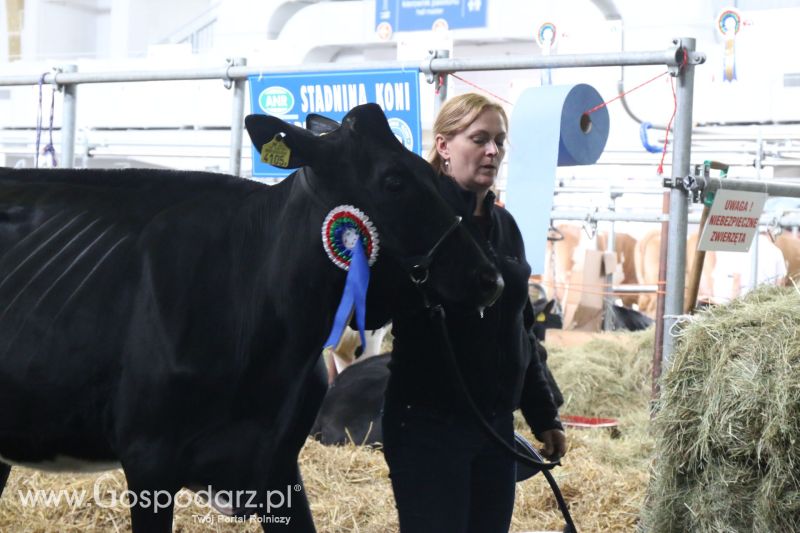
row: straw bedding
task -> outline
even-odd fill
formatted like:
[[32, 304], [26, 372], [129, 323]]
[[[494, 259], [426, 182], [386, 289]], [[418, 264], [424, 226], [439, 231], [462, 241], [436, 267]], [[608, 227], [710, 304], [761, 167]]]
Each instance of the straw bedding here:
[[670, 370], [663, 378], [662, 392], [653, 426], [656, 442], [652, 477], [643, 514], [643, 530], [650, 532], [800, 532], [800, 352], [800, 292], [794, 288], [764, 288], [724, 307], [718, 307], [700, 315], [683, 327]]
[[[569, 349], [550, 346], [550, 363], [566, 397], [565, 413], [615, 417], [620, 419], [620, 434], [615, 439], [608, 430], [568, 430], [570, 449], [561, 467], [553, 471], [581, 532], [631, 531], [635, 528], [648, 479], [647, 473], [652, 442], [647, 430], [649, 386], [648, 362], [652, 352], [652, 330], [644, 333], [600, 335], [587, 346]], [[301, 466], [318, 529], [322, 532], [390, 533], [397, 530], [397, 519], [386, 467], [380, 451], [355, 447], [325, 447], [309, 439], [301, 455]], [[86, 475], [46, 474], [15, 467], [0, 504], [0, 532], [41, 532], [130, 531], [130, 521], [124, 505], [107, 510], [92, 503], [91, 497], [97, 476]], [[518, 485], [512, 531], [561, 531], [563, 523], [549, 488], [540, 474]], [[204, 507], [189, 507], [176, 510], [175, 531], [187, 533], [215, 531], [261, 531], [256, 523], [234, 524], [223, 522], [217, 513]], [[22, 505], [18, 491], [29, 489], [60, 490], [85, 490], [90, 502], [75, 508], [65, 504], [55, 507]], [[102, 479], [101, 492], [126, 489], [121, 471]]]

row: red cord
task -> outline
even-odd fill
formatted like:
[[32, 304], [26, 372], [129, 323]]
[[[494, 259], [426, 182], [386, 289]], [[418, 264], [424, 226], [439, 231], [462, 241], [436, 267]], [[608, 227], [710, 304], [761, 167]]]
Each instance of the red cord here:
[[481, 87], [453, 73], [449, 73], [449, 75], [477, 89], [491, 96], [497, 100], [512, 106], [514, 105], [511, 102]]
[[[663, 175], [663, 165], [666, 154], [668, 142], [669, 134], [677, 109], [677, 97], [675, 88], [674, 79], [670, 79], [670, 85], [673, 93], [674, 105], [673, 111], [667, 126], [663, 150], [660, 163], [657, 169], [657, 175]], [[680, 69], [683, 70], [688, 62], [688, 52], [684, 49]]]
[[[644, 82], [643, 82], [627, 91], [621, 93], [609, 100], [595, 106], [584, 113], [586, 115], [590, 114], [600, 109], [634, 91], [670, 73], [666, 71]], [[677, 97], [673, 79], [670, 84], [673, 94], [674, 106], [673, 111], [668, 124], [661, 159], [657, 171], [659, 175], [663, 174], [663, 165], [667, 150], [669, 135], [677, 109]], [[497, 100], [513, 106], [511, 102], [453, 73], [449, 73], [449, 75], [491, 96]], [[684, 69], [688, 62], [688, 52], [684, 49], [681, 63], [680, 70]], [[436, 90], [436, 94], [439, 95], [439, 89], [444, 83], [444, 75], [439, 74], [439, 86]]]
[[664, 160], [666, 155], [669, 135], [670, 130], [672, 126], [673, 121], [676, 114], [677, 106], [677, 98], [674, 83], [674, 79], [670, 79], [670, 84], [673, 94], [674, 102], [674, 106], [673, 111], [667, 126], [664, 144], [662, 152], [661, 159], [659, 165], [657, 169], [657, 174], [662, 176], [663, 172], [663, 168]]
[[615, 97], [610, 100], [597, 105], [584, 113], [588, 115], [592, 113], [634, 91], [648, 84], [669, 73], [669, 70], [662, 73], [638, 85], [627, 91], [621, 93]]

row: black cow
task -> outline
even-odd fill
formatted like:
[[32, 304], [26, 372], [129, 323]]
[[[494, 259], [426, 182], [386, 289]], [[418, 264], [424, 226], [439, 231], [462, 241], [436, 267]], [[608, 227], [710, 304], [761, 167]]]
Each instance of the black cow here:
[[[387, 353], [367, 358], [345, 368], [332, 382], [325, 396], [311, 431], [312, 436], [324, 445], [343, 445], [351, 442], [358, 445], [382, 445], [382, 430], [381, 415], [384, 395], [390, 374], [389, 365], [392, 355]], [[537, 354], [544, 367], [544, 371], [558, 408], [564, 403], [563, 395], [547, 364], [548, 354], [543, 344], [546, 329], [564, 327], [556, 301], [539, 298], [532, 301], [533, 325], [531, 330], [538, 341], [536, 345]]]
[[327, 387], [319, 355], [343, 289], [346, 273], [329, 259], [320, 240], [323, 219], [336, 205], [351, 204], [369, 215], [379, 233], [380, 249], [368, 295], [368, 324], [374, 328], [386, 322], [388, 304], [401, 305], [410, 285], [408, 270], [435, 299], [475, 310], [494, 301], [502, 287], [500, 277], [433, 188], [434, 171], [423, 159], [405, 150], [393, 135], [380, 108], [371, 103], [352, 109], [340, 128], [320, 138], [271, 116], [247, 116], [246, 127], [257, 149], [273, 141], [282, 145], [283, 165], [300, 169], [275, 187], [210, 173], [151, 170], [0, 170], [0, 480], [5, 481], [12, 463], [53, 470], [81, 464], [92, 470], [121, 464], [131, 492], [141, 496], [131, 510], [134, 533], [157, 533], [171, 530], [173, 506], [167, 498], [182, 487], [210, 489], [218, 506], [240, 515], [260, 514], [264, 531], [272, 531], [274, 514], [291, 518], [281, 531], [314, 531], [313, 521], [303, 492], [290, 494], [292, 504], [275, 509], [274, 491], [290, 491], [301, 480], [296, 461]]
[[560, 307], [555, 299], [539, 298], [532, 302], [532, 307], [534, 319], [532, 330], [536, 338], [543, 343], [546, 339], [546, 329], [563, 329], [563, 319]]
[[381, 418], [385, 392], [390, 374], [388, 365], [392, 355], [387, 353], [369, 357], [348, 366], [334, 379], [325, 397], [311, 431], [311, 435], [325, 445], [343, 445], [351, 442], [358, 445], [371, 445], [382, 444], [382, 427]]
[[654, 322], [650, 317], [636, 310], [614, 304], [609, 308], [611, 313], [611, 330], [615, 331], [619, 330], [624, 331], [638, 331], [646, 329], [652, 326]]
[[[384, 396], [390, 373], [388, 366], [392, 355], [387, 353], [370, 357], [347, 367], [335, 378], [325, 397], [311, 432], [312, 436], [324, 445], [342, 445], [350, 443], [371, 446], [382, 444], [382, 412]], [[531, 458], [541, 461], [541, 457], [535, 455], [531, 444], [520, 433], [515, 433], [515, 443], [517, 451]], [[517, 481], [523, 481], [536, 474], [538, 470], [522, 463], [517, 463]], [[558, 390], [558, 398], [562, 395]], [[564, 402], [561, 398], [559, 405]]]

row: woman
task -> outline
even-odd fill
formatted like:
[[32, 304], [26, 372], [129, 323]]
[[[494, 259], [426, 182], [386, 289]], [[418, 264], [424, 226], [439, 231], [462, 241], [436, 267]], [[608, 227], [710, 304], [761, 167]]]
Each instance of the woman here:
[[[457, 362], [469, 390], [483, 416], [508, 443], [513, 443], [513, 412], [518, 406], [544, 448], [544, 455], [553, 460], [565, 454], [566, 442], [553, 396], [529, 332], [534, 320], [528, 297], [529, 266], [526, 261], [520, 232], [510, 213], [494, 204], [493, 186], [505, 152], [508, 122], [503, 108], [478, 94], [471, 93], [452, 98], [442, 108], [434, 124], [434, 146], [429, 160], [440, 174], [436, 185], [504, 277], [505, 287], [500, 299], [482, 315], [448, 308], [446, 326]], [[393, 317], [394, 345], [383, 420], [384, 448], [403, 533], [442, 532], [498, 533], [508, 531], [514, 504], [515, 461], [489, 437], [472, 414], [449, 366], [441, 328], [426, 310]]]

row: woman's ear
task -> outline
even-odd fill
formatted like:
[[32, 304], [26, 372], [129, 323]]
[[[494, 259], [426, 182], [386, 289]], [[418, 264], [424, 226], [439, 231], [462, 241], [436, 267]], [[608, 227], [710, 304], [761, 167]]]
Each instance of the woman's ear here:
[[442, 159], [446, 160], [450, 160], [449, 145], [448, 141], [445, 136], [441, 134], [437, 134], [434, 140], [436, 150]]

